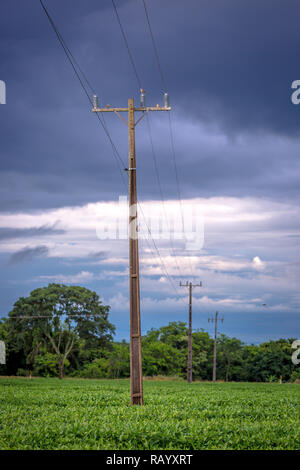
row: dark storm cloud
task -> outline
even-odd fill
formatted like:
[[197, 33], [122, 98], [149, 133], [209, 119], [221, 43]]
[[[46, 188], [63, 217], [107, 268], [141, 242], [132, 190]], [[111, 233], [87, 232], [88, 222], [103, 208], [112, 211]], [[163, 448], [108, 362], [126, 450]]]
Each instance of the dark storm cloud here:
[[45, 245], [41, 245], [33, 248], [27, 247], [24, 248], [18, 251], [11, 255], [9, 262], [10, 264], [14, 264], [22, 262], [29, 262], [33, 260], [34, 258], [39, 257], [45, 257], [48, 253], [48, 249]]
[[176, 34], [181, 40], [176, 40], [176, 47], [164, 51], [165, 60], [169, 57], [170, 82], [176, 76], [174, 87], [175, 96], [180, 103], [185, 106], [187, 116], [191, 114], [207, 121], [217, 122], [230, 133], [242, 131], [266, 131], [283, 134], [299, 134], [299, 109], [290, 102], [291, 84], [299, 75], [299, 63], [296, 57], [300, 36], [298, 19], [300, 10], [299, 2], [291, 0], [283, 3], [279, 0], [230, 1], [226, 2], [221, 0], [198, 2], [191, 2], [187, 15], [177, 15], [173, 27], [171, 18], [169, 41], [174, 43]]
[[[298, 78], [297, 48], [300, 37], [298, 22], [300, 8], [298, 0], [266, 0], [190, 1], [172, 0], [161, 2], [150, 2], [148, 8], [171, 100], [176, 152], [183, 197], [222, 195], [255, 195], [275, 197], [297, 197], [299, 176], [298, 153], [299, 143], [297, 138], [300, 108], [290, 102], [291, 82]], [[75, 205], [103, 199], [115, 199], [128, 191], [121, 181], [118, 167], [108, 139], [91, 111], [90, 106], [38, 2], [34, 0], [12, 0], [3, 7], [0, 20], [1, 42], [0, 46], [1, 78], [7, 83], [7, 105], [0, 108], [1, 140], [1, 210], [12, 211]], [[102, 104], [125, 105], [129, 96], [138, 97], [138, 87], [110, 1], [53, 0], [45, 2], [65, 40], [97, 91]], [[161, 83], [148, 32], [142, 2], [117, 0], [117, 4], [143, 85], [147, 91], [147, 104], [162, 102]], [[176, 197], [177, 193], [170, 149], [167, 116], [159, 117], [152, 113], [153, 135], [165, 197]], [[155, 199], [159, 197], [146, 123], [139, 124], [137, 132], [137, 145], [139, 197]], [[114, 116], [107, 116], [108, 127], [125, 163], [127, 159], [127, 128]], [[210, 146], [204, 135], [198, 141], [190, 137], [199, 134], [202, 123], [223, 133], [230, 139], [223, 145]], [[272, 146], [257, 145], [257, 140], [276, 134], [277, 142]], [[247, 145], [239, 147], [235, 141], [241, 135], [249, 136]], [[195, 127], [187, 128], [183, 139], [183, 126], [190, 122]]]
[[59, 235], [65, 233], [65, 231], [61, 229], [57, 229], [53, 226], [44, 225], [39, 227], [23, 228], [17, 229], [19, 228], [1, 227], [0, 230], [0, 240], [3, 240], [19, 238], [29, 238], [38, 236], [53, 235]]

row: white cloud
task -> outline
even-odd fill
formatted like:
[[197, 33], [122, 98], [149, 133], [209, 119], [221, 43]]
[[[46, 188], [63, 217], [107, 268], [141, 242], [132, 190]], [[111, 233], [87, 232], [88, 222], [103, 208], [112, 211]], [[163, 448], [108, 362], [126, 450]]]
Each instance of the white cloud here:
[[108, 300], [103, 303], [106, 303], [111, 306], [112, 309], [124, 311], [123, 310], [129, 311], [129, 298], [125, 296], [120, 292], [118, 292], [118, 293], [110, 298], [106, 299]]
[[265, 269], [266, 265], [260, 258], [259, 256], [255, 256], [252, 261], [253, 266], [257, 269], [260, 270], [261, 270]]
[[[205, 228], [206, 238], [204, 248], [210, 248], [212, 243], [233, 243], [233, 237], [240, 247], [241, 242], [245, 244], [251, 239], [251, 243], [265, 242], [266, 237], [271, 231], [272, 235], [272, 243], [279, 243], [277, 237], [288, 236], [299, 236], [300, 220], [300, 209], [290, 204], [252, 198], [231, 198], [220, 197], [216, 198], [200, 198], [183, 201], [184, 213], [189, 213], [192, 207], [196, 218], [198, 213], [205, 218]], [[120, 220], [127, 226], [127, 215], [123, 205], [112, 201], [90, 204], [80, 207], [69, 207], [41, 212], [12, 214], [1, 214], [0, 221], [0, 227], [13, 228], [28, 228], [44, 226], [53, 226], [57, 229], [63, 229], [67, 233], [57, 234], [46, 234], [34, 239], [36, 245], [47, 240], [50, 251], [50, 256], [82, 258], [100, 250], [115, 255], [111, 258], [119, 258], [118, 254], [124, 255], [128, 249], [127, 240], [118, 240], [110, 239], [100, 240], [97, 236], [96, 229], [102, 224], [112, 228], [110, 234], [115, 234], [115, 226]], [[142, 204], [145, 218], [156, 220], [163, 216], [160, 201], [147, 201]], [[19, 237], [18, 240], [9, 240], [1, 245], [1, 252], [9, 252], [23, 248], [28, 241]], [[164, 202], [169, 219], [181, 212], [177, 201], [170, 200]], [[181, 256], [188, 255], [193, 259], [193, 255], [198, 255], [198, 251], [185, 253], [184, 239], [174, 239], [175, 250], [181, 249]], [[166, 251], [170, 252], [169, 233], [164, 233], [165, 238], [157, 241], [160, 247], [164, 247]], [[144, 254], [153, 252], [154, 248], [150, 240], [150, 248], [142, 242]], [[140, 216], [140, 226], [144, 218]], [[221, 245], [219, 252], [223, 254]], [[169, 223], [164, 225], [169, 228]]]
[[93, 273], [86, 271], [81, 271], [80, 273], [73, 275], [60, 274], [54, 275], [43, 275], [38, 278], [40, 281], [44, 281], [56, 283], [71, 284], [85, 283], [90, 282], [95, 279]]
[[[157, 292], [169, 299], [171, 294], [179, 299], [184, 296], [184, 289], [179, 289], [179, 281], [191, 280], [192, 270], [197, 281], [203, 281], [202, 296], [212, 300], [217, 294], [223, 298], [233, 299], [232, 307], [243, 298], [278, 298], [277, 304], [287, 304], [299, 305], [298, 290], [299, 266], [295, 261], [295, 251], [299, 248], [300, 232], [300, 209], [291, 204], [268, 200], [252, 198], [214, 198], [185, 200], [184, 204], [191, 205], [205, 216], [205, 248], [197, 251], [186, 251], [183, 239], [173, 239], [176, 260], [169, 240], [156, 240], [155, 244], [159, 249], [160, 255], [158, 255], [151, 241], [140, 240], [140, 261], [141, 283], [144, 301], [146, 292], [157, 298]], [[58, 258], [74, 268], [80, 266], [78, 273], [43, 276], [37, 279], [51, 282], [86, 283], [104, 279], [113, 280], [124, 293], [128, 290], [128, 240], [99, 240], [95, 231], [100, 220], [112, 225], [124, 215], [124, 207], [116, 201], [91, 203], [81, 207], [68, 207], [40, 212], [12, 214], [2, 213], [0, 219], [0, 227], [23, 228], [46, 226], [53, 226], [62, 232], [37, 234], [32, 241], [27, 237], [3, 240], [0, 247], [0, 251], [9, 255], [26, 247], [33, 248], [40, 244], [48, 247], [48, 258]], [[148, 201], [143, 203], [143, 211], [147, 217], [157, 217], [162, 204], [157, 201]], [[164, 201], [167, 212], [173, 213], [180, 210], [177, 201]], [[174, 281], [172, 288], [161, 263], [161, 259]]]

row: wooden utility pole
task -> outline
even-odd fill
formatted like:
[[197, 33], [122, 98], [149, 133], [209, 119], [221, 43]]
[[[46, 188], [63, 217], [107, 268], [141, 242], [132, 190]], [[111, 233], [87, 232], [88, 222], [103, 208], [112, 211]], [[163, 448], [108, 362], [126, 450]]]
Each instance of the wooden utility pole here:
[[[134, 99], [128, 99], [128, 108], [113, 108], [108, 105], [104, 108], [99, 108], [96, 95], [94, 98], [94, 103], [93, 112], [114, 112], [128, 126], [129, 134], [129, 166], [127, 170], [129, 175], [129, 261], [130, 293], [130, 373], [131, 395], [131, 405], [143, 405], [142, 357], [141, 339], [140, 300], [139, 273], [138, 231], [137, 206], [136, 169], [135, 142], [135, 127], [149, 111], [171, 111], [168, 101], [168, 96], [165, 92], [164, 100], [165, 106], [145, 107], [145, 92], [141, 89], [141, 107], [134, 107]], [[135, 112], [142, 112], [141, 116], [135, 122]], [[128, 121], [126, 121], [120, 113], [128, 113]]]
[[[214, 346], [213, 365], [213, 375], [212, 379], [214, 383], [216, 380], [216, 352], [217, 336], [218, 332], [217, 331], [218, 313], [218, 311], [216, 311], [215, 318], [212, 318], [214, 317], [208, 319], [208, 323], [210, 321], [215, 323], [214, 334]], [[220, 318], [220, 321], [222, 322], [225, 320], [222, 318]]]
[[180, 286], [183, 287], [189, 287], [189, 317], [188, 338], [188, 351], [187, 372], [187, 382], [191, 384], [193, 380], [192, 375], [192, 291], [193, 287], [202, 287], [202, 281], [198, 284], [192, 284], [192, 282], [186, 282], [186, 284], [182, 284], [180, 281]]

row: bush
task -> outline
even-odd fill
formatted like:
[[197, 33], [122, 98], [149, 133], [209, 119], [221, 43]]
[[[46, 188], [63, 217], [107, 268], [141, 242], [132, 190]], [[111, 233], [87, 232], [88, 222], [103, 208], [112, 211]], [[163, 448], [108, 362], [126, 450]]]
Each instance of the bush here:
[[299, 369], [293, 371], [290, 377], [290, 382], [299, 383], [300, 383], [300, 368], [297, 368]]
[[279, 380], [276, 375], [270, 375], [266, 377], [266, 381], [270, 383], [280, 382], [279, 381]]
[[96, 359], [92, 362], [85, 365], [78, 375], [79, 377], [88, 378], [107, 378], [109, 375], [109, 364], [107, 359], [103, 358], [98, 358], [100, 359]]
[[[57, 355], [47, 352], [43, 352], [36, 356], [34, 364], [34, 375], [38, 375], [44, 377], [48, 377], [57, 376], [58, 374], [58, 360]], [[67, 368], [70, 364], [70, 363], [67, 359], [65, 363], [65, 368]]]
[[22, 368], [19, 368], [17, 371], [16, 375], [19, 376], [29, 377], [30, 373], [30, 371]]

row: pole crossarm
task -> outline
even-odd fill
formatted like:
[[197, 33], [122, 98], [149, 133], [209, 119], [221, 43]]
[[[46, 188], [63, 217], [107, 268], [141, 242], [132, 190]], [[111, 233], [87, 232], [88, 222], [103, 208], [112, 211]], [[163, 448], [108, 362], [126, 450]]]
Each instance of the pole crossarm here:
[[[113, 112], [128, 126], [129, 126], [128, 122], [122, 117], [120, 113], [125, 112], [129, 113], [130, 109], [128, 108], [124, 108], [112, 107], [108, 105], [104, 108], [99, 108], [94, 106], [91, 111], [97, 113], [109, 112]], [[142, 112], [142, 114], [137, 120], [134, 124], [135, 127], [144, 117], [149, 111], [171, 111], [171, 107], [161, 106], [157, 105], [156, 107], [135, 107], [130, 111], [137, 112]]]
[[186, 282], [184, 285], [180, 280], [180, 287], [189, 287], [191, 284], [191, 287], [202, 287], [202, 281], [199, 282], [199, 284], [193, 284], [190, 282], [186, 281]]
[[[112, 107], [108, 104], [105, 108], [101, 108], [95, 107], [92, 108], [92, 112], [98, 113], [107, 112], [113, 112], [128, 126], [129, 126], [128, 122], [122, 117], [120, 113], [125, 112], [129, 113], [129, 108], [124, 108]], [[134, 107], [133, 110], [135, 112], [142, 112], [142, 114], [134, 124], [135, 127], [144, 117], [149, 111], [170, 111], [172, 107], [165, 107], [167, 106], [162, 107], [158, 105], [155, 107]]]
[[[160, 111], [171, 111], [171, 107], [162, 107], [158, 105], [155, 107], [134, 107], [133, 111], [137, 112]], [[113, 107], [107, 106], [109, 107], [101, 108], [92, 108], [92, 112], [97, 112], [95, 113], [102, 112], [129, 112], [129, 108], [121, 108]]]

